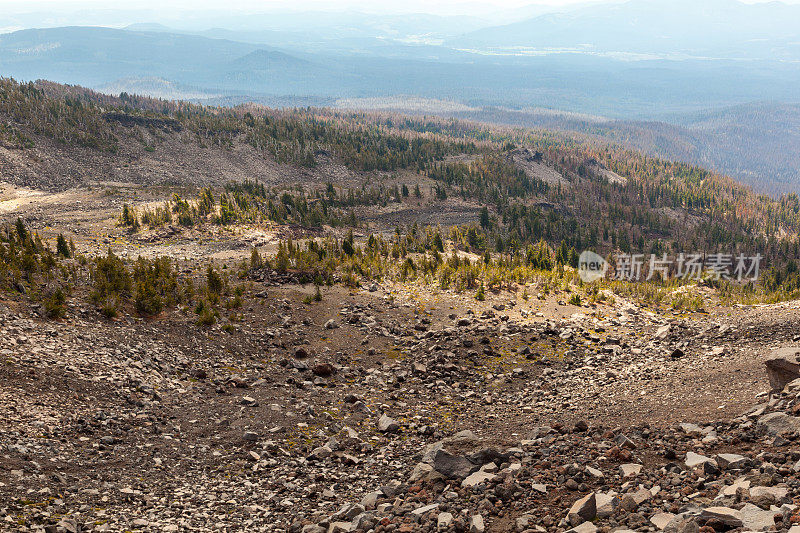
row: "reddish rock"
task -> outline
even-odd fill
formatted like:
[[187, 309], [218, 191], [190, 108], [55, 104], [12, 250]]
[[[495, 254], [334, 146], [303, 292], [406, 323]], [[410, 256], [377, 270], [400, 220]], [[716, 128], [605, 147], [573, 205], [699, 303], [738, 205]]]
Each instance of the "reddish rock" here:
[[334, 374], [336, 371], [335, 367], [329, 363], [321, 363], [316, 365], [312, 368], [312, 372], [316, 375], [322, 377], [328, 377]]

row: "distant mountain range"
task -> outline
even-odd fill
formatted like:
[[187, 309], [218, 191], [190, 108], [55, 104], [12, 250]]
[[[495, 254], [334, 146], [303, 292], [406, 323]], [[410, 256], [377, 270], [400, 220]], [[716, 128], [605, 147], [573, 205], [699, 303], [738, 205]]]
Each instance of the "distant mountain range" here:
[[613, 56], [630, 59], [660, 58], [665, 59], [681, 59], [686, 58], [800, 60], [800, 6], [773, 2], [749, 4], [728, 0], [634, 0], [623, 3], [595, 5], [568, 13], [548, 14], [511, 24], [480, 29], [447, 41], [448, 46], [518, 54], [529, 51], [572, 51]]
[[774, 195], [800, 191], [800, 105], [760, 102], [705, 112], [673, 117], [674, 122], [612, 120], [533, 110], [512, 111], [489, 108], [475, 112], [453, 113], [453, 116], [495, 123], [580, 133], [632, 148], [665, 159], [685, 161], [728, 174], [758, 191]]
[[[667, 157], [695, 162], [730, 173], [765, 192], [800, 190], [800, 141], [798, 112], [800, 72], [800, 6], [775, 3], [744, 4], [733, 0], [632, 0], [624, 3], [579, 5], [557, 13], [540, 5], [490, 19], [428, 15], [370, 15], [359, 13], [207, 14], [190, 14], [184, 19], [151, 19], [121, 28], [73, 26], [28, 29], [0, 35], [0, 75], [25, 80], [45, 79], [91, 87], [109, 93], [125, 92], [227, 105], [253, 101], [270, 105], [324, 106], [343, 100], [370, 108], [390, 109], [381, 103], [393, 99], [405, 110], [536, 127], [550, 127], [593, 135]], [[93, 20], [142, 20], [143, 15], [111, 11], [91, 15]], [[36, 19], [0, 14], [0, 29]], [[586, 120], [567, 113], [606, 118]], [[39, 16], [55, 23], [63, 18]], [[512, 24], [496, 25], [499, 20], [513, 20]], [[431, 107], [444, 100], [441, 110]]]
[[120, 86], [123, 80], [159, 78], [216, 95], [252, 97], [294, 96], [301, 98], [383, 97], [404, 94], [437, 99], [453, 99], [472, 106], [543, 107], [622, 118], [651, 119], [666, 115], [748, 103], [756, 100], [795, 101], [800, 83], [800, 70], [794, 62], [771, 60], [671, 60], [625, 61], [589, 54], [548, 54], [530, 57], [489, 55], [459, 51], [442, 46], [381, 42], [385, 50], [376, 47], [351, 53], [329, 51], [314, 53], [302, 50], [186, 34], [91, 27], [67, 27], [25, 30], [0, 35], [0, 73], [24, 80], [42, 78], [94, 87]]
[[800, 191], [800, 104], [783, 104], [771, 102], [760, 102], [710, 111], [671, 116], [669, 121], [618, 120], [599, 116], [537, 108], [513, 109], [493, 106], [480, 108], [466, 106], [450, 101], [437, 101], [406, 97], [394, 98], [340, 99], [332, 105], [349, 110], [368, 110], [417, 115], [428, 115], [515, 127], [573, 133], [584, 139], [592, 139], [621, 146], [664, 159], [688, 162], [729, 175], [763, 193], [775, 195]]

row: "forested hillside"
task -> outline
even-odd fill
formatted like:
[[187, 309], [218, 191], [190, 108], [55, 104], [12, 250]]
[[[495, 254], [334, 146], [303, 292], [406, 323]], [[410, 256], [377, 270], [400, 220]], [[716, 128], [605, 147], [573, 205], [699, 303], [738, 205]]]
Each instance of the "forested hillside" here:
[[337, 104], [346, 109], [380, 109], [415, 115], [427, 114], [450, 118], [521, 128], [563, 132], [599, 142], [615, 144], [655, 157], [688, 163], [716, 170], [752, 187], [756, 191], [776, 196], [797, 191], [798, 170], [800, 163], [797, 147], [799, 142], [800, 105], [770, 102], [754, 103], [698, 113], [677, 114], [668, 113], [656, 120], [625, 120], [539, 108], [514, 109], [499, 107], [472, 108], [448, 102], [426, 101], [418, 102], [395, 98], [383, 99], [359, 99], [343, 100]]
[[[112, 97], [80, 88], [49, 83], [21, 84], [5, 78], [0, 85], [3, 145], [15, 151], [33, 150], [39, 138], [113, 155], [122, 139], [149, 133], [140, 150], [157, 153], [170, 137], [178, 135], [185, 146], [205, 145], [224, 153], [246, 146], [262, 158], [291, 168], [314, 169], [322, 158], [332, 159], [360, 178], [362, 191], [395, 172], [409, 172], [435, 181], [429, 194], [444, 205], [452, 198], [486, 207], [491, 215], [474, 228], [473, 249], [513, 252], [544, 239], [554, 247], [562, 243], [579, 250], [589, 247], [607, 253], [616, 250], [655, 253], [683, 250], [761, 253], [782, 261], [797, 256], [797, 234], [800, 223], [800, 203], [794, 194], [776, 200], [757, 194], [733, 180], [695, 166], [648, 157], [632, 151], [561, 134], [485, 126], [469, 122], [313, 109], [281, 111], [251, 105], [232, 108], [215, 108], [127, 95]], [[545, 181], [519, 164], [520, 152], [564, 177], [557, 183]], [[365, 202], [385, 202], [393, 193], [387, 188], [380, 194], [361, 195]], [[307, 190], [307, 194], [325, 197], [324, 191]]]

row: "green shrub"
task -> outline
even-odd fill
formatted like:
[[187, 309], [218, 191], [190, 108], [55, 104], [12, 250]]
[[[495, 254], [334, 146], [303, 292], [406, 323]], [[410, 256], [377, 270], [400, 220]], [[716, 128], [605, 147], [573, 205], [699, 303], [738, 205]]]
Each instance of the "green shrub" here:
[[120, 218], [120, 224], [124, 226], [129, 227], [133, 229], [138, 229], [139, 225], [139, 218], [134, 208], [130, 206], [127, 203], [123, 205], [122, 215], [121, 213]]
[[72, 254], [71, 248], [63, 235], [64, 234], [59, 234], [57, 239], [57, 243], [56, 247], [57, 255], [64, 258], [70, 258]]
[[215, 324], [219, 314], [208, 302], [202, 300], [198, 302], [195, 308], [195, 312], [198, 316], [197, 324], [203, 326], [209, 326]]
[[261, 269], [264, 265], [263, 259], [259, 253], [258, 249], [255, 247], [251, 250], [250, 267], [252, 269]]
[[100, 307], [104, 315], [111, 317], [116, 316], [118, 305], [131, 293], [131, 277], [123, 261], [109, 249], [107, 257], [97, 257], [91, 273], [94, 288], [89, 298]]
[[139, 257], [134, 266], [133, 277], [135, 286], [134, 297], [134, 303], [138, 313], [145, 315], [157, 315], [164, 309], [165, 305], [170, 306], [177, 305], [182, 299], [182, 294], [180, 290], [176, 273], [169, 258], [157, 258], [153, 260], [149, 260]]
[[61, 288], [58, 288], [47, 296], [44, 302], [44, 307], [48, 317], [54, 319], [63, 318], [66, 314], [66, 296], [64, 292]]
[[242, 307], [243, 303], [242, 296], [237, 294], [234, 298], [227, 301], [225, 305], [227, 309], [238, 309]]
[[118, 314], [118, 306], [117, 302], [107, 302], [100, 307], [100, 311], [102, 315], [109, 319], [115, 318]]
[[216, 271], [213, 267], [209, 265], [206, 272], [206, 295], [210, 302], [215, 303], [219, 303], [225, 286], [224, 281], [220, 273]]

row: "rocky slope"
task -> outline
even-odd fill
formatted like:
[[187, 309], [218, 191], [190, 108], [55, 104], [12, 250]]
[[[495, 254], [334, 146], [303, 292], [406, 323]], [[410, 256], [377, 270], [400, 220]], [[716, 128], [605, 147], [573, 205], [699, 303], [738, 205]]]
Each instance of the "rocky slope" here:
[[654, 313], [618, 299], [616, 304], [581, 307], [559, 304], [557, 295], [545, 300], [499, 297], [483, 303], [447, 293], [426, 293], [409, 287], [373, 286], [358, 291], [329, 288], [320, 304], [300, 303], [310, 289], [268, 276], [253, 286], [236, 333], [200, 329], [178, 311], [149, 322], [125, 316], [114, 322], [100, 321], [93, 310], [72, 307], [65, 322], [43, 321], [33, 312], [10, 302], [0, 313], [0, 400], [5, 420], [0, 435], [0, 530], [13, 531], [625, 531], [788, 531], [797, 520], [800, 456], [796, 449], [798, 381], [771, 395], [763, 358], [776, 346], [791, 345], [799, 312], [796, 304], [759, 309], [685, 315]]

